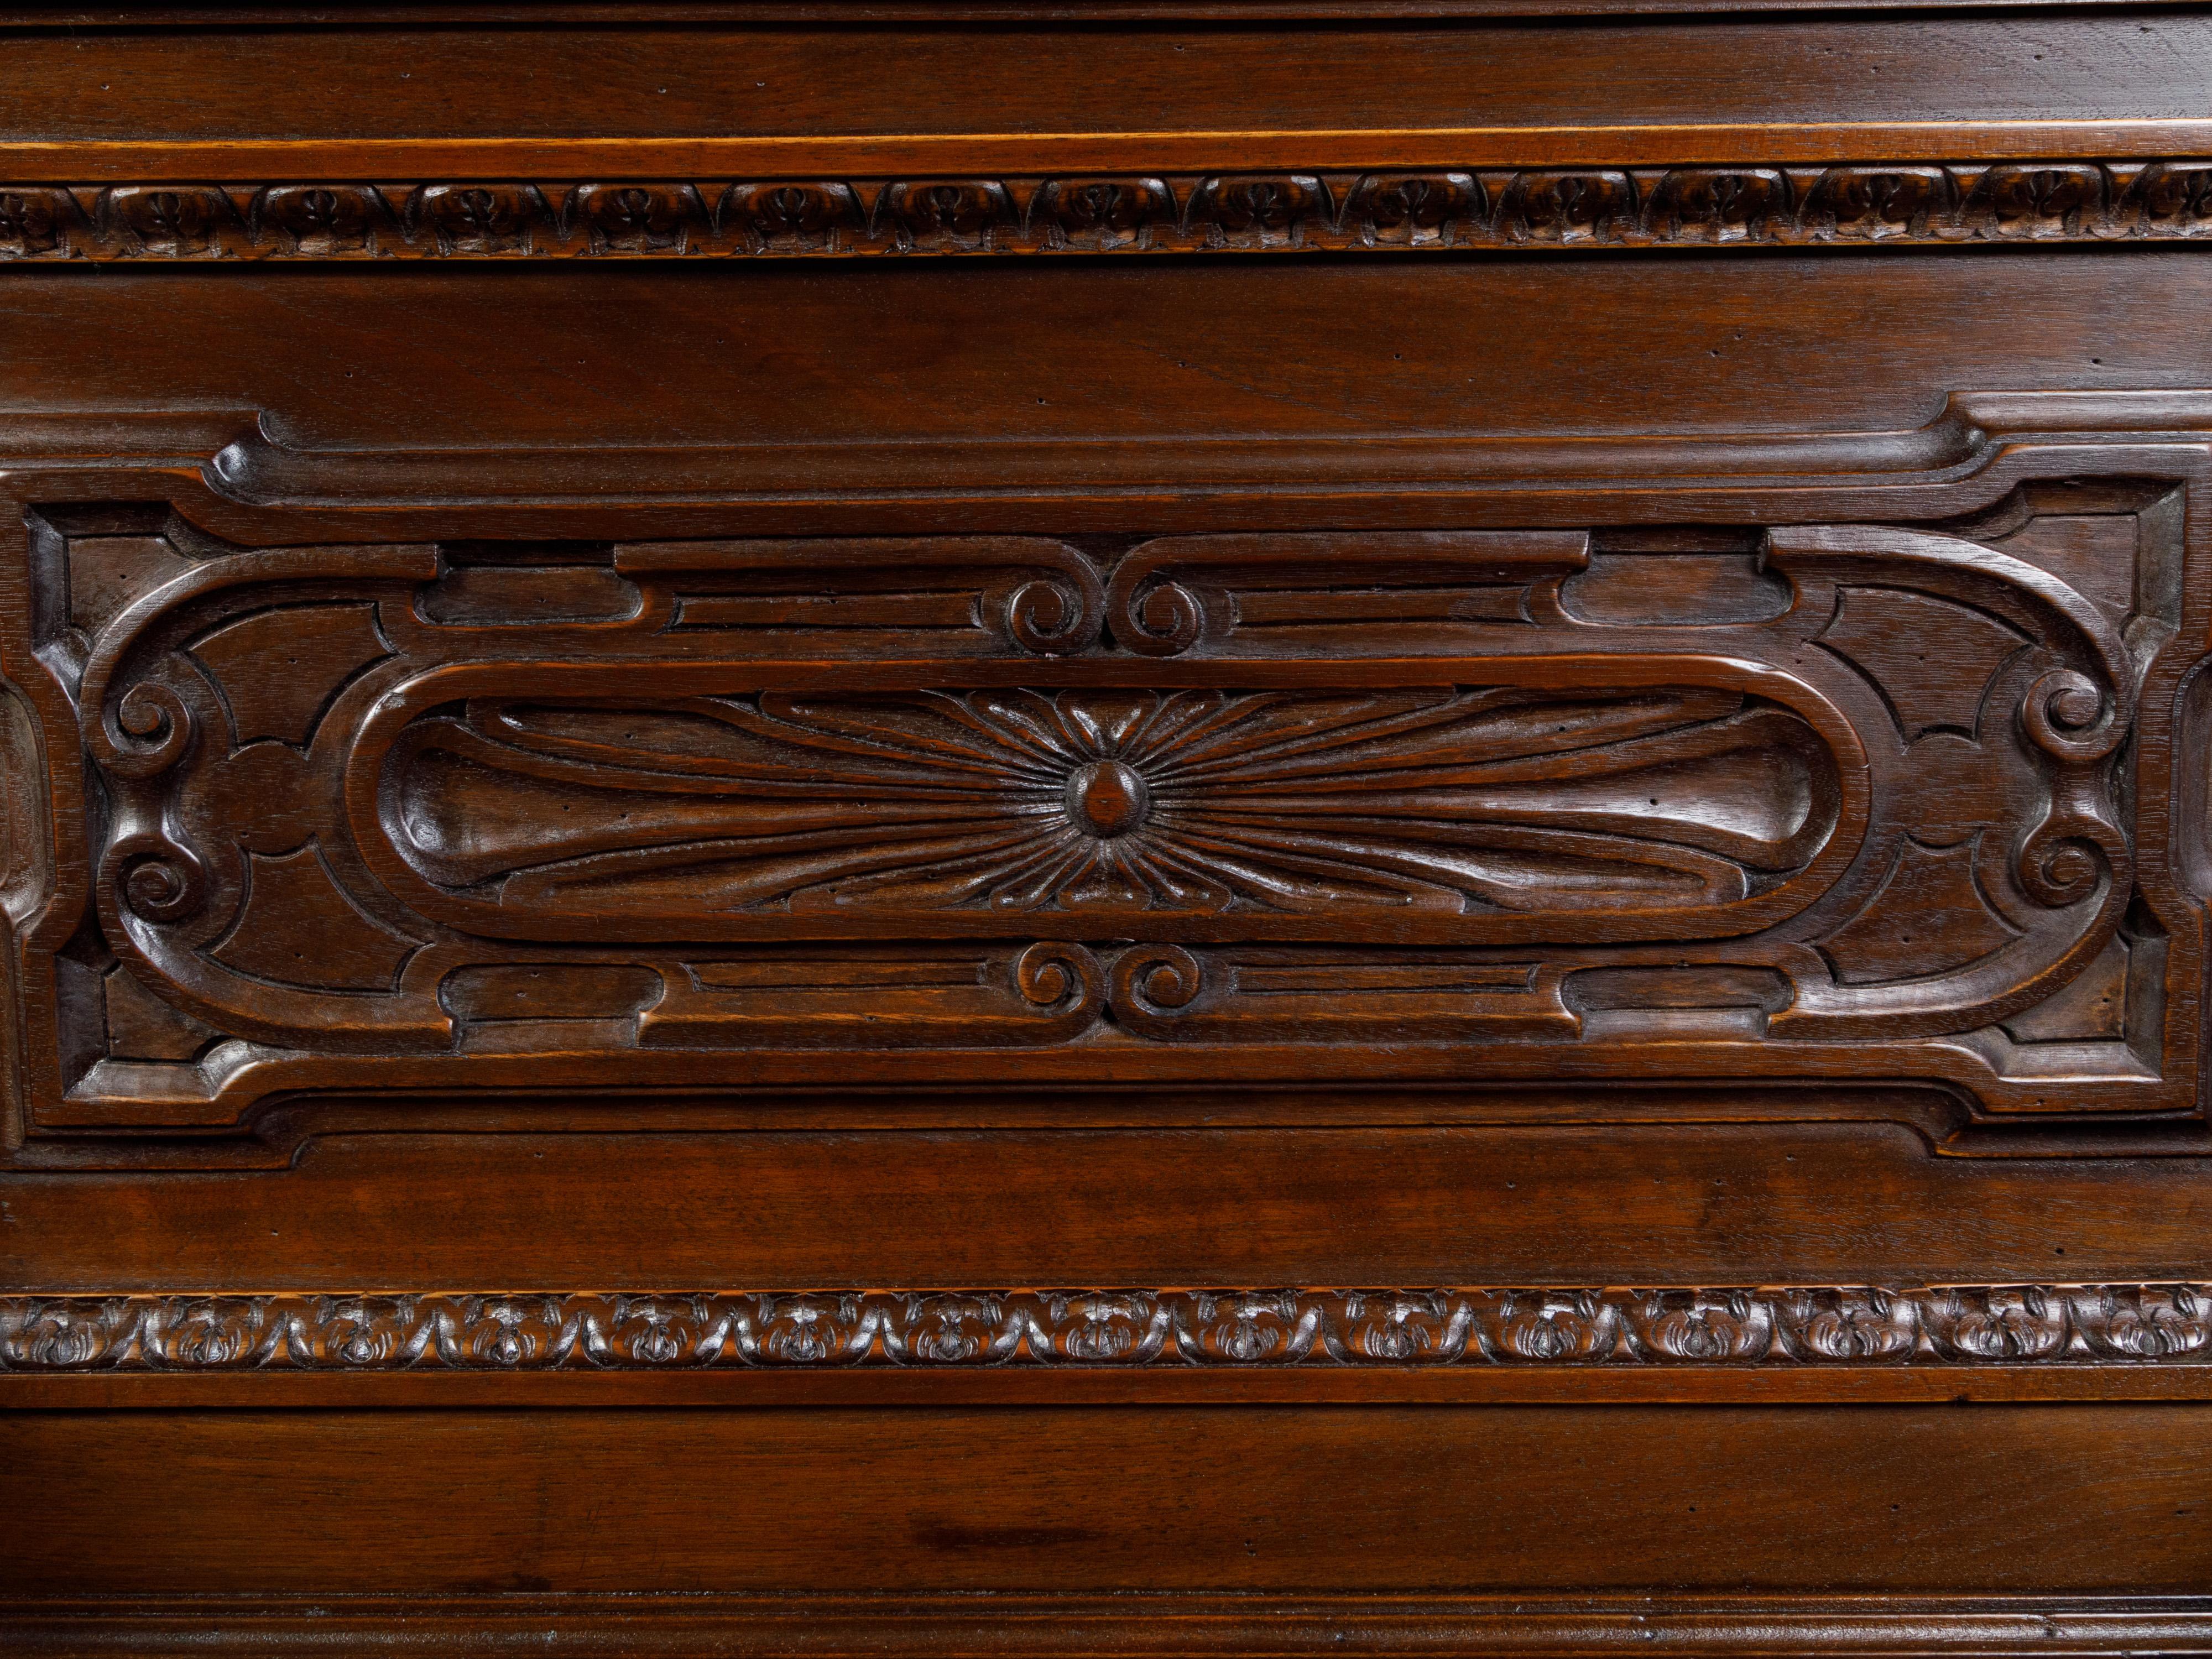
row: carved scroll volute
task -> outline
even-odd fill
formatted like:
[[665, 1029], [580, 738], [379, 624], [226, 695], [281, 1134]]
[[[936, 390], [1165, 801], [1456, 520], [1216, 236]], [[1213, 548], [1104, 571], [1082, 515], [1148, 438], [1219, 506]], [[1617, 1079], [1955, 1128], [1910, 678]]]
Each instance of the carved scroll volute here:
[[[1878, 638], [1878, 628], [1853, 623], [1851, 595], [1949, 599], [1963, 620], [2008, 636], [1978, 679], [1960, 665], [1954, 692], [1967, 698], [1983, 744], [2013, 744], [2043, 781], [2041, 810], [2025, 822], [1952, 825], [1938, 834], [1907, 823], [1886, 839], [1891, 881], [1906, 880], [1954, 856], [2006, 878], [1973, 878], [1978, 904], [1996, 903], [1987, 951], [1968, 969], [1905, 984], [1842, 988], [1807, 975], [1793, 1007], [1777, 1017], [1778, 1029], [1799, 1021], [1821, 1033], [1885, 1035], [1924, 1024], [1936, 1030], [1955, 1006], [1980, 1005], [1992, 1019], [2045, 998], [2105, 949], [2133, 893], [2134, 852], [2118, 802], [2117, 757], [2135, 725], [2137, 667], [2116, 628], [2095, 605], [2048, 572], [1994, 549], [1957, 538], [1886, 527], [1850, 526], [1776, 529], [1768, 538], [1768, 557], [1786, 572], [1819, 573], [1833, 586], [1838, 615], [1815, 642], [1880, 683], [1881, 647], [1853, 641]], [[1919, 722], [1894, 708], [1904, 750], [1894, 769], [1901, 779], [1922, 774], [1923, 792], [1941, 787], [1941, 760], [1921, 757]], [[1916, 646], [1900, 637], [1894, 673], [1905, 672], [1905, 653], [1942, 651], [1941, 636]], [[2001, 711], [1978, 706], [2010, 690], [2016, 701]]]
[[336, 559], [318, 550], [276, 550], [189, 567], [142, 594], [98, 631], [79, 688], [86, 749], [112, 783], [112, 823], [102, 865], [102, 888], [121, 900], [119, 913], [167, 925], [196, 915], [208, 902], [207, 867], [203, 854], [177, 835], [161, 781], [183, 763], [221, 707], [203, 672], [179, 647], [208, 605], [227, 592], [262, 585], [427, 575], [435, 565], [428, 548], [357, 548]]
[[399, 993], [357, 999], [339, 1018], [325, 998], [235, 973], [211, 958], [208, 949], [234, 925], [247, 891], [246, 861], [252, 829], [214, 830], [211, 821], [261, 811], [278, 817], [300, 767], [273, 759], [281, 745], [265, 744], [229, 775], [233, 785], [270, 784], [270, 793], [216, 802], [218, 793], [197, 785], [234, 753], [242, 704], [219, 689], [203, 647], [224, 624], [249, 617], [305, 612], [337, 591], [350, 598], [386, 590], [404, 594], [437, 570], [436, 550], [425, 545], [374, 545], [339, 549], [263, 549], [196, 562], [172, 557], [167, 579], [153, 582], [96, 629], [78, 690], [84, 747], [103, 776], [108, 817], [94, 888], [103, 933], [118, 956], [140, 965], [169, 1002], [231, 1035], [284, 1040], [318, 1027], [328, 1046], [387, 1050], [442, 1038], [445, 1021]]

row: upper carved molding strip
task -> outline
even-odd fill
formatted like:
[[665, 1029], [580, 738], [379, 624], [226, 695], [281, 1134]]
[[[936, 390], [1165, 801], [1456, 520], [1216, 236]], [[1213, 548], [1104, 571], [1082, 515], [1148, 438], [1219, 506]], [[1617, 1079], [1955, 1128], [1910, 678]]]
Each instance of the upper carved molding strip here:
[[2212, 1347], [2212, 1286], [2193, 1282], [2114, 1285], [1322, 1290], [1178, 1290], [647, 1293], [131, 1295], [0, 1297], [0, 1372], [837, 1369], [1520, 1366], [1627, 1369], [1685, 1364], [1763, 1368], [2202, 1364]]
[[842, 256], [914, 253], [1049, 254], [1786, 246], [2057, 242], [2187, 239], [2212, 234], [2212, 161], [2075, 161], [1650, 168], [1457, 169], [1075, 176], [592, 183], [483, 182], [0, 185], [0, 260], [322, 259], [424, 258]]

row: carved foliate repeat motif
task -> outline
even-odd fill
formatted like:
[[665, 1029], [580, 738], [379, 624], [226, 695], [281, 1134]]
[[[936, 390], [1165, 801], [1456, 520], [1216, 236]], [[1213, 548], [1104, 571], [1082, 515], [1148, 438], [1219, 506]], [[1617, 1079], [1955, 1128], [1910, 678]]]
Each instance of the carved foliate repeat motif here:
[[82, 806], [56, 769], [57, 847], [90, 843], [75, 933], [56, 907], [38, 1039], [57, 1081], [31, 1100], [31, 1126], [234, 1132], [270, 1097], [311, 1089], [747, 1088], [817, 1084], [894, 1085], [917, 1049], [945, 1077], [1018, 1084], [1809, 1077], [1935, 1082], [1991, 1114], [2192, 1112], [2194, 941], [2161, 851], [2139, 848], [2139, 757], [2169, 743], [2137, 692], [2180, 617], [2180, 496], [2168, 483], [2027, 484], [1972, 517], [1923, 527], [1243, 533], [1062, 540], [1035, 536], [235, 547], [156, 507], [44, 508], [33, 526], [35, 658], [60, 695], [13, 708], [15, 769], [82, 754]]
[[1637, 1368], [1703, 1365], [1762, 1369], [2202, 1364], [2212, 1352], [2212, 1285], [2162, 1284], [1681, 1288], [870, 1291], [866, 1292], [15, 1297], [0, 1298], [0, 1372], [438, 1371], [1063, 1368]]
[[1278, 173], [1080, 177], [623, 183], [479, 181], [0, 186], [0, 259], [149, 259], [825, 255], [925, 253], [1246, 252], [1467, 247], [1510, 248], [2159, 240], [2212, 235], [2212, 163], [2150, 160], [2116, 162], [2063, 160], [2033, 163]]

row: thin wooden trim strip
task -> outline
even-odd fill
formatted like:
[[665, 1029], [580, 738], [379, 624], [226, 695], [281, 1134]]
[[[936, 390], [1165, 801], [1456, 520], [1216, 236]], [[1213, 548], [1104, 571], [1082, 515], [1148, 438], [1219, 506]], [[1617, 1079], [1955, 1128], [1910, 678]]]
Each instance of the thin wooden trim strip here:
[[1699, 1595], [1375, 1594], [1332, 1596], [1123, 1591], [1111, 1595], [1000, 1592], [938, 1596], [779, 1594], [173, 1596], [25, 1598], [0, 1603], [0, 1620], [16, 1653], [27, 1655], [435, 1655], [555, 1651], [601, 1659], [694, 1659], [700, 1655], [926, 1659], [985, 1654], [1186, 1659], [1194, 1655], [1340, 1656], [1350, 1652], [1536, 1656], [1663, 1652], [1687, 1656], [1796, 1655], [1918, 1659], [1937, 1653], [1968, 1658], [2212, 1653], [2212, 1600], [2197, 1596], [1931, 1596], [1819, 1594]]
[[1498, 126], [1352, 129], [1207, 129], [1101, 131], [552, 137], [451, 137], [12, 140], [0, 143], [0, 182], [177, 183], [233, 179], [340, 181], [428, 173], [460, 179], [540, 175], [636, 179], [697, 174], [1179, 169], [1267, 170], [1301, 167], [1664, 166], [1932, 161], [1948, 157], [1989, 162], [2063, 157], [2108, 161], [2142, 155], [2212, 156], [2212, 118], [2164, 117], [2084, 119]]

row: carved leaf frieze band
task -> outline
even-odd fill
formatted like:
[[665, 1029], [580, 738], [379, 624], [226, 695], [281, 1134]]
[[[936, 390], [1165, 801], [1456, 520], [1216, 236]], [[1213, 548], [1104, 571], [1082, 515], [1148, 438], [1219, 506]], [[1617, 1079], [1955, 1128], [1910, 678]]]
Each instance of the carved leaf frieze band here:
[[2212, 1352], [2212, 1285], [2175, 1283], [1681, 1288], [870, 1291], [861, 1292], [21, 1296], [0, 1298], [0, 1370], [24, 1372], [463, 1371], [760, 1369], [1656, 1367], [2071, 1366], [2203, 1364]]
[[1304, 249], [1787, 245], [2191, 238], [2212, 233], [2212, 165], [2174, 161], [2055, 161], [2035, 163], [1215, 174], [1212, 175], [620, 183], [498, 181], [0, 187], [0, 258], [64, 259], [836, 255], [928, 252], [1042, 253], [1270, 252]]

